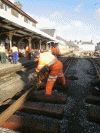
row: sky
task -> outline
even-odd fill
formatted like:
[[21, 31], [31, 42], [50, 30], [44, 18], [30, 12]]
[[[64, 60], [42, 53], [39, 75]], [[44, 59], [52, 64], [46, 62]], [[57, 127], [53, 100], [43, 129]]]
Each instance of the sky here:
[[[43, 29], [43, 28], [48, 29], [56, 29], [56, 34], [64, 39], [65, 39], [68, 41], [72, 40], [73, 41], [77, 40], [78, 41], [82, 40], [83, 41], [90, 41], [92, 40], [94, 44], [100, 42], [100, 2], [97, 0], [93, 1], [89, 0], [83, 0], [85, 1], [79, 0], [38, 0], [16, 0], [16, 2], [18, 2], [19, 1], [22, 5], [22, 10], [24, 11], [37, 21], [38, 23], [36, 26], [36, 28]], [[15, 0], [11, 0], [9, 1], [14, 2]]]

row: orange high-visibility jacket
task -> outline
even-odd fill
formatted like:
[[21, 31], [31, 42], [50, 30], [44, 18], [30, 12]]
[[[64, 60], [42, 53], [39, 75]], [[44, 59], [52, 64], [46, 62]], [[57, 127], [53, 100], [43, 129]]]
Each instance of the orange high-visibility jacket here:
[[59, 53], [59, 48], [57, 47], [53, 47], [52, 50], [52, 54], [54, 55], [58, 55]]
[[31, 53], [31, 46], [28, 46], [28, 53]]
[[57, 58], [49, 52], [43, 52], [45, 53], [40, 53], [40, 56], [38, 61], [38, 65], [36, 69], [37, 73], [38, 72], [45, 66], [49, 66], [49, 67], [57, 61]]

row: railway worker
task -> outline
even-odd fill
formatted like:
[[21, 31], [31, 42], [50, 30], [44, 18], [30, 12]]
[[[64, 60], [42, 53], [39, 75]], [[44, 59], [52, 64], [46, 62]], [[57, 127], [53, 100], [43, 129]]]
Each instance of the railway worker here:
[[28, 44], [26, 47], [26, 57], [28, 57]]
[[41, 69], [45, 68], [45, 65], [48, 69], [49, 71], [50, 69], [50, 73], [48, 79], [47, 78], [46, 90], [45, 94], [47, 95], [51, 95], [52, 93], [52, 89], [55, 82], [58, 76], [60, 83], [61, 81], [62, 85], [65, 85], [65, 78], [63, 72], [63, 66], [61, 62], [57, 59], [58, 58], [51, 54], [53, 53], [50, 52], [43, 52], [45, 53], [40, 53], [39, 55], [38, 64], [36, 68], [36, 73], [35, 77], [38, 73], [38, 71], [39, 73]]
[[28, 46], [28, 55], [30, 61], [31, 59], [31, 46]]
[[54, 56], [58, 57], [59, 53], [59, 47], [58, 49], [57, 44], [53, 44], [55, 45], [53, 46], [52, 51], [51, 51]]
[[18, 52], [18, 48], [14, 45], [13, 46], [11, 49], [12, 50], [13, 62], [15, 65], [18, 61], [18, 54], [19, 56]]

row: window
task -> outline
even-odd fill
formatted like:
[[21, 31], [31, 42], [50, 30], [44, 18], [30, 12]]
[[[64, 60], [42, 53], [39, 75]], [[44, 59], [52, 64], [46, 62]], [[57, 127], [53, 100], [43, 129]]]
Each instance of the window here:
[[5, 4], [5, 11], [7, 11], [7, 6]]
[[8, 7], [5, 5], [5, 4], [2, 3], [1, 5], [1, 9], [4, 9], [6, 12]]
[[22, 18], [22, 15], [20, 14], [18, 14], [18, 18]]
[[4, 4], [2, 3], [1, 5], [1, 9], [4, 9]]
[[28, 24], [30, 24], [30, 20], [28, 20]]
[[24, 22], [28, 23], [28, 19], [24, 16]]
[[7, 8], [7, 12], [11, 13], [11, 10], [8, 6]]

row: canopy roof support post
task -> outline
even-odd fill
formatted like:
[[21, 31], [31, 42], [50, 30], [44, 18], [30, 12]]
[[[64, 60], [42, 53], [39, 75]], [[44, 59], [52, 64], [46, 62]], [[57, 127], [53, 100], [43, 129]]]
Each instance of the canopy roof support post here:
[[46, 50], [50, 50], [49, 49], [48, 45], [50, 44], [46, 43]]
[[52, 49], [51, 45], [51, 41], [50, 44], [50, 51]]
[[23, 39], [24, 38], [21, 38], [18, 43], [18, 50], [20, 48], [20, 44]]
[[29, 42], [29, 46], [31, 46], [31, 40], [32, 40], [30, 36], [28, 40]]
[[40, 51], [41, 49], [42, 40], [39, 41], [40, 47]]
[[9, 31], [7, 34], [9, 38], [10, 42], [10, 50], [12, 47], [12, 36], [19, 30], [12, 30], [14, 31]]
[[10, 50], [12, 47], [12, 36], [13, 36], [11, 32], [10, 31], [8, 35], [10, 42]]

